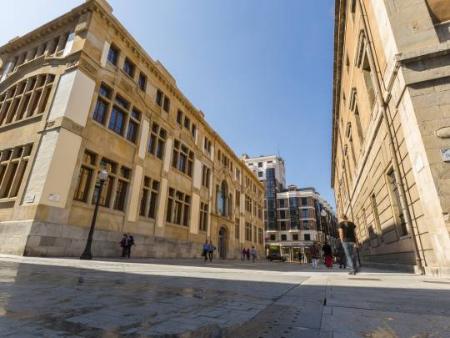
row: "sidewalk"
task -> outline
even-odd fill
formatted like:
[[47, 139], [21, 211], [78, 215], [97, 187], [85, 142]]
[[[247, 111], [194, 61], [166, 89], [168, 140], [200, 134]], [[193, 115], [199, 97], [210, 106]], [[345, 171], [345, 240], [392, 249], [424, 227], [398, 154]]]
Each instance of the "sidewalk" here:
[[200, 260], [148, 259], [121, 260], [113, 259], [86, 261], [66, 259], [0, 256], [0, 336], [11, 337], [95, 337], [99, 336], [110, 337], [234, 337], [248, 338], [259, 337], [320, 337], [347, 338], [358, 337], [389, 338], [450, 337], [450, 280], [376, 270], [366, 270], [355, 276], [349, 276], [346, 271], [335, 269], [331, 271], [323, 267], [313, 271], [309, 266], [261, 261], [256, 263], [236, 261], [217, 261], [206, 264]]

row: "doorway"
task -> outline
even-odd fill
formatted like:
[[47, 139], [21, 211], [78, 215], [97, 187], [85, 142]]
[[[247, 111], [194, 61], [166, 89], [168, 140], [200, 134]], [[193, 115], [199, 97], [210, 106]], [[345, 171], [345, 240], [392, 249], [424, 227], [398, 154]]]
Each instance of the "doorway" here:
[[218, 252], [219, 256], [221, 259], [225, 259], [227, 254], [227, 230], [223, 227], [221, 227], [219, 231], [218, 248]]

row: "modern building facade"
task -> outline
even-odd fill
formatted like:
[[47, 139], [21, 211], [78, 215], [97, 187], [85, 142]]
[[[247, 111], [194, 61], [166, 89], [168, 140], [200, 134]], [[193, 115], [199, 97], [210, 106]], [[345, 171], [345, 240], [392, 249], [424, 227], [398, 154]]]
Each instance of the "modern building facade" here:
[[323, 243], [328, 239], [333, 245], [336, 234], [336, 217], [330, 205], [312, 188], [299, 188], [294, 185], [286, 186], [285, 171], [285, 162], [280, 156], [272, 155], [268, 156], [250, 157], [246, 154], [242, 157], [247, 165], [264, 185], [265, 189], [264, 216], [266, 252], [277, 251], [290, 260], [297, 260], [301, 257], [307, 258], [309, 252], [309, 248], [315, 241]]
[[388, 264], [433, 274], [450, 274], [450, 117], [449, 113], [450, 101], [450, 9], [449, 2], [444, 0], [336, 0], [335, 22], [333, 112], [332, 184], [335, 193], [338, 216], [346, 215], [357, 224], [357, 235], [360, 246], [360, 258], [366, 264]]
[[309, 249], [314, 242], [323, 243], [327, 241], [334, 245], [334, 239], [336, 235], [336, 219], [333, 211], [330, 205], [316, 192], [314, 188], [299, 188], [294, 185], [290, 185], [287, 189], [277, 194], [277, 230], [267, 229], [266, 246], [273, 250], [280, 251], [282, 255], [291, 260], [298, 260], [302, 257], [307, 258], [309, 255]]
[[[0, 48], [0, 230], [3, 239], [0, 244], [0, 252], [24, 255], [53, 256], [79, 256], [83, 250], [94, 208], [94, 202], [99, 198], [100, 207], [93, 246], [93, 256], [116, 256], [119, 252], [118, 244], [123, 233], [133, 233], [136, 244], [134, 256], [193, 257], [200, 255], [202, 242], [209, 238], [218, 249], [218, 254], [224, 258], [238, 257], [242, 247], [255, 246], [262, 254], [264, 246], [262, 207], [264, 195], [263, 185], [205, 120], [203, 113], [194, 107], [177, 87], [175, 80], [160, 62], [153, 60], [112, 14], [112, 8], [103, 0], [90, 0], [58, 18], [21, 37], [12, 40]], [[102, 168], [109, 172], [100, 196], [97, 177]]]
[[277, 213], [277, 205], [276, 203], [277, 193], [282, 191], [286, 187], [285, 172], [285, 161], [280, 157], [275, 155], [255, 157], [251, 158], [246, 154], [242, 157], [247, 165], [264, 185], [265, 189], [264, 214], [264, 224], [266, 230], [278, 230]]

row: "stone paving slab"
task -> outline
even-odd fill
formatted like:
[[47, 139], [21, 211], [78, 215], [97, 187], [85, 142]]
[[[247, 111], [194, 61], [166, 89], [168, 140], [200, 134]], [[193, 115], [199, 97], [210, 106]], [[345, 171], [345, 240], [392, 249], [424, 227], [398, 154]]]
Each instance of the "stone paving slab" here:
[[312, 270], [305, 265], [262, 262], [218, 261], [211, 264], [193, 260], [117, 260], [83, 261], [72, 259], [55, 259], [0, 256], [0, 336], [11, 337], [193, 337], [266, 337], [318, 337], [322, 338], [351, 337], [395, 338], [450, 337], [450, 280], [367, 269], [356, 276], [348, 276], [345, 271], [324, 269]]

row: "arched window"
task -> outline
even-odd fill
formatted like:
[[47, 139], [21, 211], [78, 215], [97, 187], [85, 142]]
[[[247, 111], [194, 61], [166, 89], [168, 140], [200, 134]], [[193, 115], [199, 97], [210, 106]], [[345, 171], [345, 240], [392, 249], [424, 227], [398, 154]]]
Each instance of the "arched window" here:
[[228, 216], [228, 210], [229, 206], [228, 199], [228, 186], [226, 182], [227, 181], [223, 181], [217, 191], [217, 211], [219, 215], [224, 216]]

